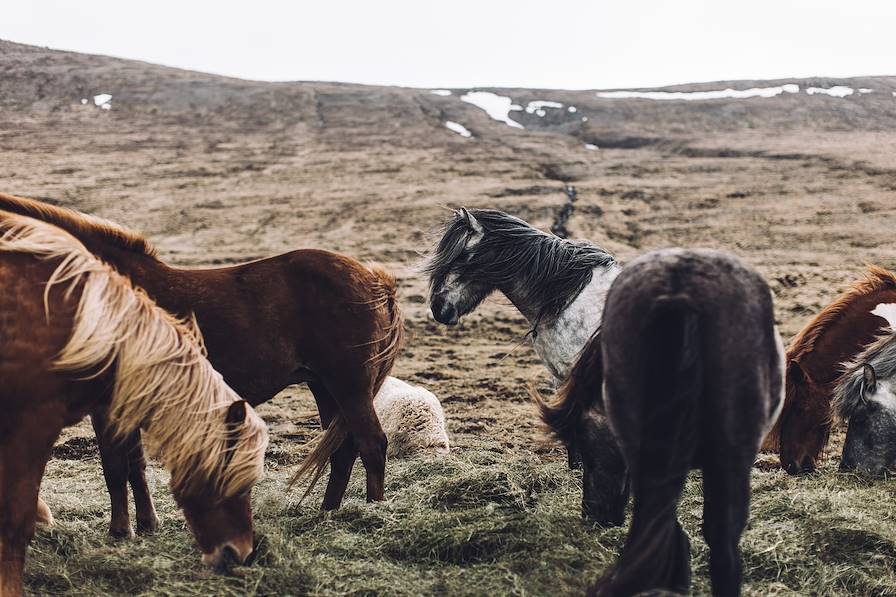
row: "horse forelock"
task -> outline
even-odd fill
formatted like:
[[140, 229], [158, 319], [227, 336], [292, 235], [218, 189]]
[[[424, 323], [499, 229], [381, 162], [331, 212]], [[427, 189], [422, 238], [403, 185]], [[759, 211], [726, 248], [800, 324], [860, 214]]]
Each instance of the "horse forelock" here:
[[879, 380], [892, 378], [896, 373], [896, 333], [888, 332], [870, 343], [851, 361], [847, 362], [842, 365], [844, 372], [837, 382], [832, 399], [833, 411], [841, 421], [846, 421], [864, 400], [865, 389], [864, 384], [863, 365], [868, 364], [874, 368], [876, 375]]
[[201, 334], [194, 321], [180, 321], [161, 309], [140, 289], [89, 252], [83, 244], [62, 229], [28, 217], [0, 211], [0, 249], [61, 261], [45, 286], [47, 294], [55, 284], [69, 283], [69, 293], [80, 283], [80, 295], [69, 341], [52, 364], [57, 371], [96, 377], [114, 366], [114, 381], [109, 409], [110, 428], [119, 438], [144, 426], [151, 451], [159, 456], [172, 475], [172, 487], [181, 492], [198, 493], [211, 489], [224, 498], [243, 492], [261, 477], [268, 430], [252, 408], [246, 408], [247, 416], [236, 437], [226, 427], [225, 410], [239, 398], [204, 357]]
[[519, 218], [497, 210], [471, 209], [467, 210], [483, 227], [483, 235], [464, 263], [454, 263], [464, 250], [471, 231], [464, 219], [457, 215], [446, 225], [442, 238], [427, 262], [424, 271], [429, 274], [431, 282], [446, 275], [452, 271], [503, 290], [513, 287], [521, 294], [520, 299], [537, 311], [538, 321], [555, 319], [592, 280], [593, 272], [598, 267], [609, 268], [617, 263], [614, 257], [602, 248], [584, 241], [572, 241], [538, 230]]
[[454, 262], [464, 250], [471, 231], [462, 218], [456, 215], [443, 226], [440, 239], [434, 250], [427, 255], [422, 266], [422, 271], [430, 277], [430, 285], [438, 278], [442, 278], [450, 271]]

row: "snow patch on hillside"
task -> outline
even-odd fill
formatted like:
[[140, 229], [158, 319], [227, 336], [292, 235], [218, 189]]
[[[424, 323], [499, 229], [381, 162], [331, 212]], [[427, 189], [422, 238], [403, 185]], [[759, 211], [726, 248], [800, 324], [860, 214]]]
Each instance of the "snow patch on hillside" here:
[[490, 92], [480, 91], [470, 91], [461, 97], [462, 101], [469, 103], [483, 110], [493, 119], [506, 124], [511, 127], [523, 129], [524, 127], [519, 123], [510, 118], [510, 111], [522, 111], [522, 107], [513, 103], [512, 98], [505, 96], [501, 96]]
[[445, 127], [454, 132], [466, 138], [472, 137], [472, 133], [468, 129], [462, 125], [456, 122], [450, 121], [445, 121]]
[[104, 93], [93, 96], [93, 100], [95, 105], [105, 110], [111, 109], [111, 101], [113, 96], [110, 94]]
[[558, 102], [546, 100], [535, 100], [529, 102], [524, 110], [530, 114], [535, 114], [540, 117], [544, 117], [546, 114], [545, 108], [558, 109], [563, 109], [563, 104]]
[[786, 93], [799, 93], [799, 86], [795, 84], [786, 84], [780, 86], [756, 88], [752, 88], [744, 90], [737, 90], [729, 88], [721, 90], [685, 92], [649, 91], [645, 92], [620, 90], [620, 91], [597, 92], [596, 97], [612, 99], [639, 99], [662, 100], [683, 100], [687, 101], [721, 99], [743, 99], [755, 97], [769, 98]]
[[829, 88], [813, 87], [806, 88], [806, 93], [810, 95], [822, 94], [834, 97], [843, 98], [851, 95], [854, 93], [854, 89], [846, 86], [834, 86]]

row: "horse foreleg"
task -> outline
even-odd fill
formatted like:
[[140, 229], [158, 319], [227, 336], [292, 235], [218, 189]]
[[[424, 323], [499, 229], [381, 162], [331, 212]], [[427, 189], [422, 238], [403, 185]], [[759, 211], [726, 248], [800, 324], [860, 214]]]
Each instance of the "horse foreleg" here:
[[132, 442], [132, 437], [119, 442], [113, 439], [108, 432], [104, 413], [91, 413], [91, 420], [95, 431], [100, 453], [103, 473], [109, 494], [112, 512], [109, 533], [112, 537], [125, 538], [133, 536], [129, 518], [127, 485], [129, 473], [129, 454], [122, 444]]
[[[42, 429], [35, 429], [30, 426], [20, 426], [4, 439], [4, 444], [0, 446], [0, 597], [16, 597], [23, 594], [22, 575], [27, 547], [34, 534], [36, 525], [40, 486], [46, 464], [50, 456], [53, 443], [61, 428], [48, 425]], [[34, 419], [46, 422], [39, 417]]]
[[137, 532], [143, 534], [154, 533], [158, 528], [159, 520], [148, 485], [145, 474], [146, 466], [145, 454], [141, 440], [141, 435], [139, 431], [125, 441], [133, 440], [127, 445], [128, 461], [128, 477], [135, 503]]

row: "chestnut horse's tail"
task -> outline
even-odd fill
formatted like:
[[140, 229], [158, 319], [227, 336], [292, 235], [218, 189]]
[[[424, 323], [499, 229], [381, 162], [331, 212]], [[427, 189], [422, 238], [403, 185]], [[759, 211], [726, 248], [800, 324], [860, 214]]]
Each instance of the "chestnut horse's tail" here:
[[640, 440], [637, 454], [628, 455], [634, 496], [634, 510], [630, 529], [620, 559], [600, 580], [592, 592], [597, 595], [633, 595], [649, 589], [666, 589], [688, 592], [690, 579], [689, 542], [677, 519], [677, 508], [699, 441], [698, 421], [702, 390], [702, 362], [698, 315], [685, 300], [671, 298], [660, 303], [652, 312], [644, 334], [643, 371], [650, 372], [640, 399]]
[[336, 415], [325, 431], [309, 443], [312, 448], [311, 452], [306, 456], [289, 482], [288, 488], [292, 488], [295, 484], [307, 476], [312, 477], [309, 483], [299, 502], [300, 503], [305, 500], [314, 488], [327, 468], [330, 458], [342, 444], [348, 436], [348, 431], [341, 415]]
[[[370, 398], [371, 402], [390, 373], [402, 345], [404, 326], [403, 316], [398, 303], [396, 278], [381, 265], [372, 264], [368, 268], [374, 279], [371, 289], [373, 296], [368, 303], [374, 310], [386, 313], [385, 321], [380, 322], [381, 336], [368, 343], [376, 352], [367, 359], [366, 363], [371, 373], [373, 383]], [[311, 480], [300, 502], [308, 496], [326, 470], [331, 456], [341, 445], [348, 435], [348, 431], [341, 415], [336, 415], [323, 433], [312, 442], [313, 447], [289, 482], [290, 488], [306, 476], [310, 476]]]
[[370, 367], [377, 367], [377, 373], [374, 384], [373, 395], [377, 393], [383, 383], [390, 373], [403, 344], [404, 326], [404, 319], [397, 298], [398, 285], [394, 275], [379, 264], [370, 264], [368, 268], [375, 280], [373, 289], [377, 296], [374, 300], [375, 305], [385, 310], [387, 314], [387, 321], [383, 327], [383, 335], [378, 342], [379, 350], [367, 360]]

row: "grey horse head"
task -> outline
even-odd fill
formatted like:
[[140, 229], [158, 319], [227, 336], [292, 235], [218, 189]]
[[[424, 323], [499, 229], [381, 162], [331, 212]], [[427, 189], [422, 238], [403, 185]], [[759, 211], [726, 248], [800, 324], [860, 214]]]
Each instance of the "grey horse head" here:
[[832, 401], [834, 412], [840, 420], [848, 420], [848, 429], [840, 466], [843, 471], [858, 470], [875, 475], [882, 475], [886, 470], [896, 468], [896, 333], [889, 333], [868, 344], [853, 361], [844, 365], [845, 372], [838, 382]]
[[847, 375], [848, 397], [837, 402], [838, 414], [841, 418], [848, 418], [848, 429], [840, 465], [840, 471], [859, 471], [879, 476], [896, 467], [896, 377], [879, 377], [874, 365], [866, 362]]
[[520, 219], [497, 210], [459, 208], [446, 226], [441, 240], [429, 256], [424, 269], [430, 278], [430, 305], [434, 318], [441, 323], [451, 325], [473, 310], [491, 293], [497, 290], [503, 292], [528, 319], [535, 321], [548, 321], [558, 316], [592, 279], [594, 269], [599, 266], [608, 267], [616, 263], [611, 254], [587, 242], [573, 242], [542, 232]]

